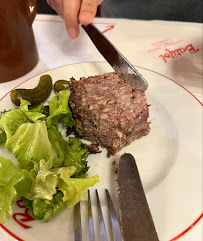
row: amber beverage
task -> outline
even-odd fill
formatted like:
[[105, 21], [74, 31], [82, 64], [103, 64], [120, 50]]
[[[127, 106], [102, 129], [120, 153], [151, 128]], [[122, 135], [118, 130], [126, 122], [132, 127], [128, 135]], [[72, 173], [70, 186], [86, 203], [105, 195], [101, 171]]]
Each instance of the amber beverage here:
[[32, 24], [36, 15], [37, 9], [36, 4], [36, 0], [0, 0], [0, 82], [4, 82], [16, 79], [24, 75], [30, 71], [35, 67], [38, 62], [38, 53], [32, 28]]

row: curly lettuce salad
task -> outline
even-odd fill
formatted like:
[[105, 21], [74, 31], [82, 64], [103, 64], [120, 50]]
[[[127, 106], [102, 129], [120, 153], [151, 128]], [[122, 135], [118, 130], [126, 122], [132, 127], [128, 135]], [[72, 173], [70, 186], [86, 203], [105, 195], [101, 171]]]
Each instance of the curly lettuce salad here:
[[62, 90], [48, 102], [49, 106], [49, 116], [43, 114], [44, 105], [43, 104], [33, 109], [29, 109], [30, 102], [21, 99], [21, 103], [18, 109], [5, 110], [1, 112], [0, 121], [0, 146], [4, 145], [8, 151], [12, 152], [17, 161], [18, 165], [14, 165], [12, 161], [4, 157], [0, 157], [0, 223], [4, 223], [12, 216], [13, 212], [11, 204], [21, 198], [22, 198], [25, 205], [29, 208], [30, 212], [34, 219], [46, 222], [53, 218], [64, 209], [73, 207], [76, 203], [85, 198], [88, 188], [100, 180], [97, 175], [90, 177], [87, 176], [88, 167], [87, 164], [87, 158], [89, 153], [82, 141], [74, 137], [69, 137], [67, 141], [63, 137], [58, 127], [58, 123], [62, 121], [64, 127], [76, 127], [76, 123], [69, 108], [68, 103], [70, 92], [69, 90]]

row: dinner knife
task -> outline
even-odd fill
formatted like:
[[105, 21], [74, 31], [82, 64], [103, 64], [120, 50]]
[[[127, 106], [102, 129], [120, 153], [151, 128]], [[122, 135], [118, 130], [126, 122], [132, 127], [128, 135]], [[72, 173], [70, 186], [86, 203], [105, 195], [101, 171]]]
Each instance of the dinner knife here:
[[90, 24], [86, 26], [82, 25], [83, 28], [86, 32], [99, 51], [116, 72], [121, 72], [125, 80], [133, 86], [134, 86], [138, 89], [144, 90], [145, 91], [147, 89], [148, 85], [147, 81], [144, 78], [133, 66], [120, 52], [103, 34], [94, 24]]
[[119, 161], [118, 170], [118, 202], [119, 210], [121, 225], [121, 230], [123, 235], [124, 241], [157, 241], [159, 240], [151, 214], [144, 191], [141, 180], [136, 163], [134, 157], [130, 154], [126, 153], [121, 156]]

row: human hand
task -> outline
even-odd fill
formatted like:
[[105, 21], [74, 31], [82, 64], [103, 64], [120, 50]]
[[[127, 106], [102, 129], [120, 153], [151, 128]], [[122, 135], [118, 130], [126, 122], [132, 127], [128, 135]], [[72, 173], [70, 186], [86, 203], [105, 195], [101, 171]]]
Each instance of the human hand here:
[[63, 18], [64, 18], [66, 26], [69, 36], [73, 39], [77, 38], [79, 35], [79, 23], [86, 25], [90, 24], [93, 20], [96, 14], [97, 10], [97, 6], [101, 4], [104, 0], [47, 0], [47, 3]]

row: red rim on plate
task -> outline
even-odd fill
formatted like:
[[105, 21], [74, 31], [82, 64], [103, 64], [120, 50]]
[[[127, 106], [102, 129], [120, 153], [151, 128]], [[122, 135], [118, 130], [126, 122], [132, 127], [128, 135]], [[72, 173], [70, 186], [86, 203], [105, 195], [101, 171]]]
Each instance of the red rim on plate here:
[[[175, 241], [182, 237], [196, 225], [203, 217], [203, 213], [201, 213], [199, 217], [188, 227], [179, 234], [173, 238], [168, 241]], [[186, 91], [194, 98], [203, 106], [203, 104], [188, 90], [180, 84], [175, 81], [172, 79], [164, 75], [157, 72], [144, 67], [138, 66], [134, 66], [152, 72], [164, 77], [173, 82], [182, 88]], [[24, 81], [12, 89], [18, 88], [17, 87], [31, 79], [35, 77], [36, 76], [41, 75], [46, 72], [49, 71], [60, 68], [72, 65], [88, 63], [104, 63], [103, 61], [99, 62], [94, 61], [92, 62], [88, 62], [76, 63], [63, 66], [58, 67], [53, 69], [47, 70], [32, 77]], [[14, 238], [18, 240], [19, 241], [24, 241], [24, 240], [20, 238], [15, 234], [12, 232], [2, 224], [0, 224], [0, 227], [4, 230], [10, 235]], [[0, 101], [6, 97], [10, 92], [9, 92], [3, 96], [0, 100]]]

